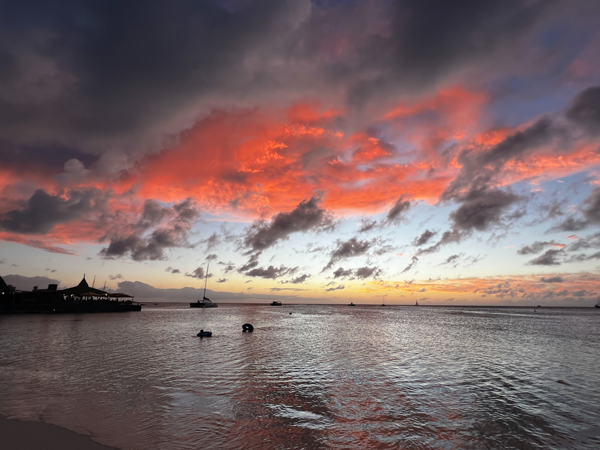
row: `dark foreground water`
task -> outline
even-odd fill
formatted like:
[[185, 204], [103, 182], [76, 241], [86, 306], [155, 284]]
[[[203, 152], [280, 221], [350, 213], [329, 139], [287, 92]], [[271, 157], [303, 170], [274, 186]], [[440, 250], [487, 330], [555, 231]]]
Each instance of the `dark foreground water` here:
[[[0, 316], [0, 411], [12, 417], [42, 420], [93, 436], [99, 442], [126, 450], [239, 449], [600, 449], [600, 309], [540, 309], [419, 307], [222, 305], [215, 309], [191, 309], [181, 305], [147, 306], [140, 313], [66, 315]], [[241, 333], [241, 324], [248, 322], [255, 326], [254, 334]], [[200, 328], [211, 330], [214, 336], [202, 339], [195, 337]]]

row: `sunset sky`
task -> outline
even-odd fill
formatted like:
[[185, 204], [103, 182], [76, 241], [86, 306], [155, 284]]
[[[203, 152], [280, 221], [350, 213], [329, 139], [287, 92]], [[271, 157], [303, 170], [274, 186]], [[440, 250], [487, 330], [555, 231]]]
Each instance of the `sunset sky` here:
[[596, 0], [405, 1], [243, 0], [144, 2], [63, 0], [51, 1], [0, 2], [0, 276], [20, 290], [59, 282], [62, 289], [77, 284], [85, 274], [90, 285], [133, 294], [141, 301], [195, 301], [201, 293], [208, 265], [208, 296], [216, 302], [281, 300], [287, 302], [405, 304], [461, 304], [589, 306], [600, 296], [600, 2]]

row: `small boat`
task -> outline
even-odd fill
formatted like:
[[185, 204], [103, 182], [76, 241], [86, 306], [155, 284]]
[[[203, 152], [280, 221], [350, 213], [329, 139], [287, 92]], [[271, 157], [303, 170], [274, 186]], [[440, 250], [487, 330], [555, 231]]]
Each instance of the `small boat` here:
[[269, 305], [272, 306], [282, 306], [282, 303], [278, 301], [274, 301]]
[[415, 306], [419, 306], [418, 301], [416, 301], [415, 304]]
[[600, 308], [600, 297], [598, 297], [598, 301], [597, 302], [594, 306], [596, 308]]
[[356, 306], [352, 301], [348, 306]]
[[210, 337], [212, 336], [212, 332], [208, 331], [205, 331], [201, 329], [199, 333], [196, 335], [199, 337]]
[[199, 301], [190, 303], [190, 308], [213, 308], [218, 307], [218, 304], [214, 303], [208, 298], [206, 297], [206, 293], [207, 283], [208, 273], [209, 263], [207, 263], [207, 270], [206, 274], [204, 292], [202, 301], [198, 300]]

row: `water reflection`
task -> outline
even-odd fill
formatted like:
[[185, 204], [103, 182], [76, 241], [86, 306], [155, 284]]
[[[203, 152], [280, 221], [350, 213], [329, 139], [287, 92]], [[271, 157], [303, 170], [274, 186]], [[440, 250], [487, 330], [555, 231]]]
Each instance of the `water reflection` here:
[[[517, 309], [358, 307], [332, 306], [280, 306], [223, 305], [217, 309], [197, 310], [177, 306], [148, 308], [138, 314], [122, 314], [1, 317], [0, 380], [0, 411], [17, 417], [44, 420], [95, 436], [100, 442], [125, 449], [270, 448], [282, 449], [403, 448], [447, 449], [452, 448], [595, 448], [599, 447], [600, 381], [596, 366], [599, 354], [598, 314], [573, 310], [533, 312]], [[200, 327], [214, 332], [209, 340], [194, 337]], [[242, 323], [253, 323], [254, 333], [242, 333]]]

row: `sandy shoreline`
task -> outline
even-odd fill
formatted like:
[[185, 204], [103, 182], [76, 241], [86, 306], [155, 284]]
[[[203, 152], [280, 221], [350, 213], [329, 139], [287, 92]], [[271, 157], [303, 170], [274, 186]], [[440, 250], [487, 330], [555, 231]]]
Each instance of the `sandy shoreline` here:
[[9, 450], [38, 450], [42, 449], [55, 450], [119, 450], [112, 447], [108, 447], [100, 444], [92, 440], [91, 437], [74, 432], [48, 423], [33, 421], [25, 421], [14, 419], [9, 419], [0, 413], [0, 436], [2, 436], [2, 448]]

